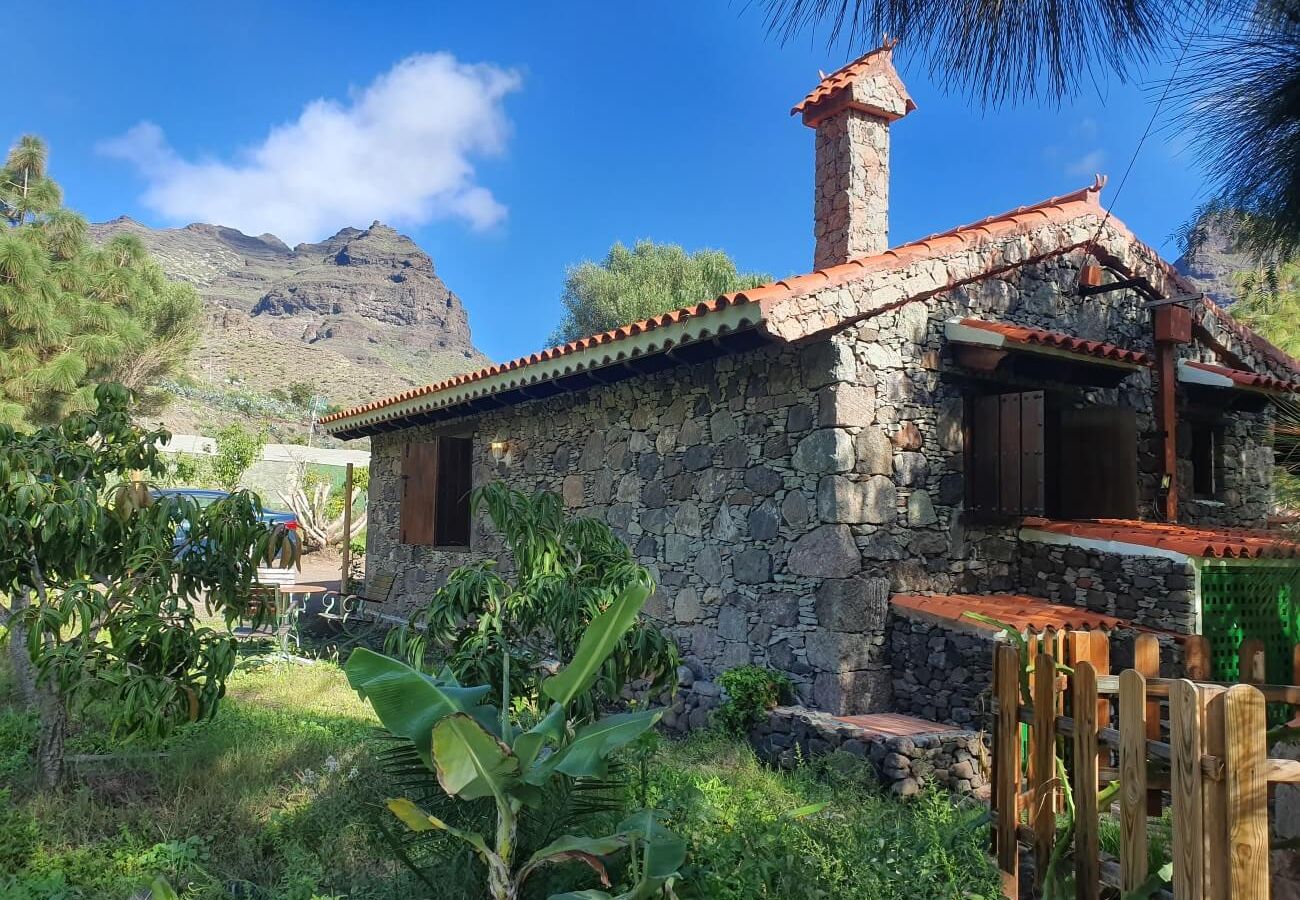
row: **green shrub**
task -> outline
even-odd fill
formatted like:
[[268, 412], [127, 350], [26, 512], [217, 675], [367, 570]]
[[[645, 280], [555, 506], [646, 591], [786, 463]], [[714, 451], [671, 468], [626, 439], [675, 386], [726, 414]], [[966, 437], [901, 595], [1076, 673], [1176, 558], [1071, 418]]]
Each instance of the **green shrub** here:
[[39, 844], [39, 829], [34, 819], [26, 810], [12, 803], [9, 789], [0, 789], [0, 872], [13, 872], [23, 868]]
[[714, 722], [725, 731], [742, 736], [747, 735], [750, 730], [766, 718], [768, 710], [791, 699], [793, 688], [790, 679], [782, 673], [751, 664], [728, 670], [721, 675], [719, 682], [729, 698], [715, 711]]
[[926, 794], [903, 804], [881, 793], [870, 767], [853, 757], [851, 765], [839, 766], [840, 757], [803, 765], [788, 774], [764, 767], [747, 744], [714, 732], [666, 742], [650, 761], [647, 802], [666, 813], [665, 825], [684, 837], [691, 850], [676, 891], [681, 900], [837, 900], [843, 898], [990, 900], [999, 896], [997, 873], [987, 855], [987, 809], [958, 803], [938, 794]]
[[36, 746], [36, 717], [24, 710], [0, 708], [0, 783], [11, 783], [29, 768], [31, 756]]

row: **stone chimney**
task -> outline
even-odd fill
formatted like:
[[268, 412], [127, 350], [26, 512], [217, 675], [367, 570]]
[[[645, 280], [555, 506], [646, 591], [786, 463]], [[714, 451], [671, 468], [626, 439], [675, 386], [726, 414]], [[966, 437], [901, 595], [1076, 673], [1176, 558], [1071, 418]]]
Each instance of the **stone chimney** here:
[[892, 51], [896, 42], [888, 40], [880, 47], [824, 78], [820, 83], [791, 113], [802, 114], [803, 123], [816, 130], [815, 212], [815, 268], [823, 268], [888, 250], [889, 146], [889, 124], [916, 108], [892, 65]]

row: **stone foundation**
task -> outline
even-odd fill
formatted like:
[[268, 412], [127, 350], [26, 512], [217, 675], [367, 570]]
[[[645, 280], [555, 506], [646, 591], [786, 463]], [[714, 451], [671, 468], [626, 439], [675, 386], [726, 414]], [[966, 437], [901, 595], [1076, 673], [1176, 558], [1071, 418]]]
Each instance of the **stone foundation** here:
[[895, 796], [911, 797], [930, 785], [955, 794], [987, 798], [991, 759], [985, 736], [977, 731], [955, 730], [901, 737], [874, 734], [859, 726], [827, 714], [800, 707], [778, 707], [769, 714], [768, 721], [755, 728], [750, 737], [761, 758], [783, 768], [793, 768], [800, 759], [810, 759], [839, 751], [870, 762], [882, 784]]
[[1077, 606], [1134, 622], [1147, 627], [1187, 634], [1196, 633], [1196, 573], [1191, 563], [1157, 556], [1132, 556], [1022, 539], [1020, 543], [1020, 589], [1055, 603]]
[[950, 627], [923, 619], [900, 615], [896, 610], [889, 630], [889, 646], [893, 667], [893, 693], [895, 710], [929, 720], [952, 723], [967, 727], [986, 728], [990, 723], [993, 648], [995, 636], [988, 631], [954, 624]]

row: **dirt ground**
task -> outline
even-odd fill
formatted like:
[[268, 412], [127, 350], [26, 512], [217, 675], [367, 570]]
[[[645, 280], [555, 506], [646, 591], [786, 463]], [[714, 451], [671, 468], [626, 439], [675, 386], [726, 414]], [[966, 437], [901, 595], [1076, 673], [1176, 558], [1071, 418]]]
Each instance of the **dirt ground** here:
[[297, 582], [320, 585], [332, 591], [339, 590], [341, 575], [341, 556], [335, 551], [320, 551], [304, 554], [301, 561], [301, 571], [297, 578]]

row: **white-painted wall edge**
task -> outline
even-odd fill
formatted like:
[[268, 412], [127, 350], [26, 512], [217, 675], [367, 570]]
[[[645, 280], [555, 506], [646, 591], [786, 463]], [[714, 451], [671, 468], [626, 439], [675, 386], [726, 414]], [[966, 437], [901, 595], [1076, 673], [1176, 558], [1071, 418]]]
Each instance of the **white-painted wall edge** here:
[[[324, 448], [293, 444], [267, 444], [262, 447], [261, 460], [271, 462], [309, 463], [340, 466], [352, 463], [359, 467], [368, 467], [370, 459], [369, 451], [346, 448]], [[216, 443], [213, 439], [197, 435], [174, 434], [170, 442], [162, 448], [165, 452], [187, 453], [202, 455], [213, 455], [216, 451]]]

